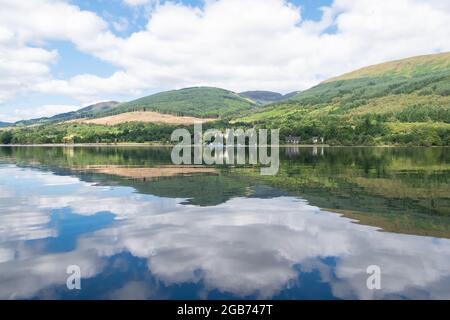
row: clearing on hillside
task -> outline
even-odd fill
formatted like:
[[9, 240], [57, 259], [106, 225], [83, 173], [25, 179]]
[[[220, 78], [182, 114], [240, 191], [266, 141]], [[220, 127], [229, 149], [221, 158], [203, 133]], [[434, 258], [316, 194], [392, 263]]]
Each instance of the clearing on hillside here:
[[91, 124], [108, 125], [110, 126], [128, 122], [136, 122], [159, 123], [179, 125], [188, 125], [198, 123], [204, 123], [214, 121], [218, 119], [204, 118], [200, 118], [185, 116], [178, 116], [150, 111], [141, 112], [139, 111], [137, 112], [130, 112], [104, 117], [100, 118], [88, 119], [79, 119], [71, 120], [70, 122], [84, 123]]

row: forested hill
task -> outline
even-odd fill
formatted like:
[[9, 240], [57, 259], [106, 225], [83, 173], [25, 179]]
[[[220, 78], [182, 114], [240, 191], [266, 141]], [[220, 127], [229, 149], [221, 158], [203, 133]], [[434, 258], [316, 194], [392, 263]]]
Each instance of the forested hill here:
[[281, 127], [283, 135], [298, 135], [305, 143], [314, 136], [324, 136], [327, 142], [335, 144], [405, 144], [448, 145], [450, 137], [450, 52], [405, 59], [368, 67], [328, 80], [285, 101], [273, 104], [235, 120], [248, 126], [253, 125], [271, 127]]
[[129, 102], [122, 104], [110, 112], [107, 112], [102, 115], [108, 115], [134, 111], [152, 111], [181, 116], [188, 116], [208, 118], [217, 118], [230, 115], [237, 114], [242, 111], [254, 109], [257, 105], [254, 101], [243, 97], [233, 92], [224, 89], [208, 87], [195, 87], [158, 93]]

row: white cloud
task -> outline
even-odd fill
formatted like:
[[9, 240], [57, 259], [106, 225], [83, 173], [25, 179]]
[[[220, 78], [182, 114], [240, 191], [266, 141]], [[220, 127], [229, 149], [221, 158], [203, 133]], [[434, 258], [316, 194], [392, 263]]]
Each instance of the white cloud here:
[[81, 11], [78, 7], [69, 4], [64, 1], [52, 0], [32, 0], [26, 1], [0, 0], [0, 72], [2, 76], [0, 82], [0, 104], [20, 91], [25, 92], [32, 91], [35, 85], [52, 80], [50, 69], [51, 64], [56, 61], [58, 54], [55, 50], [49, 51], [43, 47], [46, 40], [65, 40], [73, 42], [81, 50], [96, 50], [100, 52], [103, 42], [109, 43], [114, 37], [107, 29], [107, 23], [91, 12]]
[[50, 70], [49, 65], [57, 56], [56, 51], [50, 51], [38, 48], [19, 46], [7, 42], [2, 44], [0, 40], [0, 102], [12, 97], [19, 90], [28, 90], [32, 84], [46, 81], [48, 79]]
[[[322, 21], [309, 21], [302, 18], [301, 8], [281, 0], [207, 0], [201, 8], [169, 2], [154, 6], [145, 29], [124, 38], [117, 37], [108, 28], [108, 23], [91, 12], [83, 11], [63, 1], [51, 0], [32, 0], [25, 2], [0, 0], [0, 48], [11, 48], [3, 43], [14, 43], [12, 51], [41, 50], [38, 59], [33, 55], [26, 55], [25, 64], [15, 58], [5, 59], [5, 54], [0, 51], [0, 67], [11, 62], [9, 74], [0, 81], [0, 102], [12, 96], [18, 90], [33, 91], [68, 96], [81, 100], [105, 99], [114, 94], [137, 96], [146, 90], [169, 89], [197, 85], [218, 86], [237, 91], [263, 89], [285, 92], [307, 88], [326, 78], [367, 65], [409, 56], [450, 50], [450, 6], [443, 0], [352, 1], [348, 0], [335, 0], [332, 6], [324, 8]], [[53, 79], [49, 73], [49, 66], [55, 58], [55, 52], [33, 47], [49, 39], [72, 41], [78, 49], [110, 63], [121, 70], [106, 78], [90, 75], [78, 75], [68, 80]], [[14, 76], [14, 61], [24, 66], [23, 75]], [[149, 1], [135, 0], [123, 0], [130, 5], [139, 6]], [[334, 28], [336, 33], [327, 33], [328, 28]]]
[[120, 17], [122, 18], [119, 18], [114, 21], [112, 21], [113, 28], [117, 31], [119, 32], [123, 32], [127, 30], [129, 26], [128, 20], [126, 18]]
[[10, 122], [14, 122], [18, 121], [22, 119], [27, 119], [45, 117], [49, 117], [56, 114], [69, 112], [80, 109], [80, 105], [44, 105], [37, 108], [32, 109], [24, 108], [15, 108], [10, 115], [2, 118], [5, 121]]
[[97, 92], [103, 93], [106, 92], [111, 94], [119, 92], [123, 94], [127, 94], [131, 95], [140, 93], [138, 90], [146, 87], [134, 77], [123, 71], [115, 72], [110, 78], [103, 78], [89, 74], [78, 75], [67, 81], [63, 80], [51, 80], [44, 82], [35, 85], [34, 90], [44, 93], [51, 94], [55, 92], [65, 95], [78, 98], [83, 101], [91, 101]]
[[[321, 22], [302, 21], [301, 9], [281, 0], [256, 1], [252, 0], [221, 0], [206, 2], [203, 9], [171, 3], [166, 3], [155, 8], [148, 23], [146, 30], [134, 33], [127, 39], [110, 42], [110, 49], [93, 53], [123, 69], [128, 80], [120, 85], [129, 91], [129, 80], [136, 84], [130, 87], [138, 89], [161, 87], [169, 88], [196, 85], [208, 85], [224, 87], [237, 91], [260, 88], [286, 92], [306, 88], [327, 77], [365, 65], [401, 57], [450, 49], [450, 45], [447, 40], [450, 36], [450, 10], [434, 7], [432, 2], [423, 2], [408, 0], [376, 2], [364, 0], [356, 1], [337, 0], [326, 12]], [[322, 33], [333, 23], [337, 29], [337, 34]], [[105, 86], [113, 91], [118, 89], [114, 86]], [[106, 81], [112, 81], [118, 76], [114, 75]], [[92, 82], [96, 83], [100, 80], [93, 77]], [[84, 82], [87, 90], [90, 82]], [[68, 80], [69, 87], [74, 85]]]
[[153, 0], [123, 0], [124, 3], [131, 6], [139, 6], [148, 4]]

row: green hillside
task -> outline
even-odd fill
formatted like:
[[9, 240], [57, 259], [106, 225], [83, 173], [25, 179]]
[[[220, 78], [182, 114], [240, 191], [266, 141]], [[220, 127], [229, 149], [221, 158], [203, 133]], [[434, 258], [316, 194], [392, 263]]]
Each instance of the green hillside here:
[[333, 82], [341, 80], [347, 80], [368, 77], [391, 76], [401, 76], [409, 78], [419, 74], [432, 72], [450, 68], [450, 53], [442, 53], [436, 54], [419, 56], [393, 61], [383, 63], [371, 66], [365, 67], [355, 71], [330, 79], [324, 82]]
[[313, 136], [324, 136], [327, 143], [335, 144], [399, 144], [450, 145], [450, 53], [440, 54], [416, 57], [368, 67], [328, 80], [285, 101], [270, 105], [255, 112], [246, 114], [235, 121], [247, 126], [260, 126], [281, 128], [282, 135], [299, 135], [303, 143], [309, 142]]
[[250, 110], [257, 106], [255, 102], [249, 99], [244, 98], [233, 92], [219, 88], [203, 87], [195, 87], [163, 92], [159, 93], [122, 104], [111, 112], [102, 113], [102, 116], [132, 111], [154, 111], [182, 116], [206, 117], [217, 118], [232, 115], [245, 110]]

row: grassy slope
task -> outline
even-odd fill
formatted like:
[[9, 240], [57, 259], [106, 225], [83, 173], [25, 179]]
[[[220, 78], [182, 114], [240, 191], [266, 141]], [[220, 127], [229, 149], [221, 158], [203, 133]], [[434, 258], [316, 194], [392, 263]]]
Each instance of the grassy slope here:
[[435, 71], [439, 71], [450, 68], [450, 53], [442, 53], [436, 54], [419, 56], [383, 63], [367, 67], [333, 78], [326, 80], [324, 83], [368, 77], [389, 76], [401, 76], [411, 78], [415, 75], [423, 73], [427, 73]]
[[256, 105], [254, 101], [242, 97], [232, 92], [223, 89], [206, 87], [195, 87], [158, 93], [153, 95], [125, 103], [120, 106], [113, 111], [114, 114], [132, 111], [154, 111], [176, 115], [184, 116], [205, 117], [211, 117], [216, 118], [236, 114], [241, 111], [253, 109]]
[[[298, 134], [307, 139], [312, 135], [326, 135], [332, 142], [335, 137], [337, 142], [353, 144], [358, 142], [351, 135], [368, 136], [359, 142], [365, 144], [368, 139], [370, 143], [408, 143], [417, 131], [432, 131], [429, 144], [448, 144], [450, 125], [450, 53], [445, 53], [405, 59], [368, 67], [326, 81], [310, 89], [296, 95], [287, 101], [270, 105], [256, 112], [247, 114], [240, 122], [251, 124], [268, 125], [274, 127], [281, 127], [284, 134]], [[365, 131], [355, 132], [359, 127], [372, 126], [376, 132]]]
[[130, 122], [157, 123], [163, 124], [176, 125], [188, 125], [196, 123], [204, 123], [214, 121], [217, 119], [200, 118], [196, 117], [184, 116], [175, 116], [170, 114], [160, 113], [152, 111], [148, 111], [144, 112], [140, 111], [133, 111], [99, 118], [87, 119], [81, 119], [73, 120], [74, 123], [82, 123], [93, 124], [106, 125], [110, 126]]

